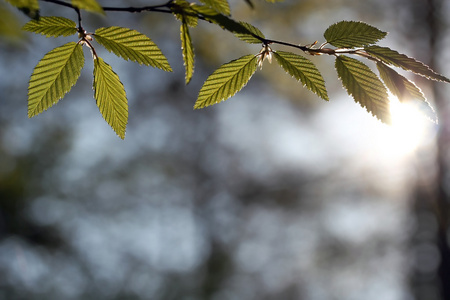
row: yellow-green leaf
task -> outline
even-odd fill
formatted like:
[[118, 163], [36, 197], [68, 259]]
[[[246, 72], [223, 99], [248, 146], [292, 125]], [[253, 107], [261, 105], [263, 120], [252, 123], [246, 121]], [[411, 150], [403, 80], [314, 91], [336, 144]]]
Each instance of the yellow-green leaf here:
[[381, 78], [385, 84], [392, 94], [398, 98], [400, 102], [409, 102], [416, 101], [420, 102], [421, 111], [433, 122], [437, 122], [437, 116], [434, 110], [425, 97], [420, 88], [403, 76], [399, 74], [394, 70], [381, 62], [377, 62], [377, 67], [379, 71]]
[[336, 59], [335, 65], [338, 75], [349, 95], [352, 95], [355, 101], [365, 108], [376, 117], [383, 122], [389, 124], [391, 123], [390, 106], [387, 92], [385, 87], [376, 74], [372, 72], [368, 66], [357, 60], [346, 56], [338, 56]]
[[38, 0], [7, 0], [10, 4], [16, 7], [29, 17], [33, 19], [39, 19], [40, 15], [39, 10], [39, 4]]
[[190, 8], [193, 10], [203, 18], [207, 21], [218, 25], [222, 28], [232, 33], [237, 37], [246, 42], [251, 43], [261, 43], [261, 40], [257, 39], [256, 36], [264, 37], [260, 30], [253, 26], [244, 22], [238, 22], [224, 15], [219, 13], [210, 7], [198, 5], [193, 4]]
[[199, 95], [194, 107], [196, 109], [206, 107], [227, 99], [242, 89], [250, 79], [256, 70], [257, 66], [257, 57], [254, 55], [247, 55], [223, 65], [209, 76], [200, 90]]
[[388, 34], [372, 26], [362, 22], [352, 21], [342, 21], [332, 25], [325, 31], [324, 36], [327, 42], [332, 45], [336, 47], [345, 48], [350, 48], [361, 47], [369, 45], [375, 43], [386, 36]]
[[75, 22], [69, 19], [62, 17], [56, 17], [53, 16], [49, 17], [42, 17], [37, 20], [32, 20], [25, 24], [22, 29], [31, 32], [48, 36], [48, 37], [52, 36], [54, 37], [63, 36], [67, 36], [72, 35], [77, 33], [77, 26]]
[[446, 78], [446, 77], [439, 74], [423, 63], [407, 56], [396, 51], [386, 47], [382, 47], [374, 45], [369, 47], [363, 48], [367, 53], [376, 58], [387, 64], [392, 65], [425, 77], [431, 79], [438, 81], [450, 82], [450, 79]]
[[226, 15], [230, 15], [230, 9], [229, 4], [227, 0], [200, 0], [200, 2], [201, 2], [212, 8], [218, 12], [223, 14]]
[[192, 9], [192, 7], [191, 3], [190, 3], [185, 0], [174, 0], [171, 6], [171, 10], [174, 14], [176, 18], [182, 22], [186, 22], [189, 27], [196, 27], [198, 23], [198, 17], [196, 11]]
[[11, 11], [9, 6], [5, 3], [0, 2], [0, 38], [4, 38], [4, 41], [11, 42], [17, 42], [25, 37], [24, 33], [21, 29], [22, 25], [18, 18], [16, 14]]
[[182, 54], [184, 62], [185, 70], [185, 81], [187, 85], [190, 81], [192, 77], [194, 70], [194, 53], [191, 38], [189, 31], [189, 27], [188, 27], [187, 23], [183, 22], [180, 29], [181, 42], [182, 46]]
[[281, 51], [276, 51], [278, 52], [273, 52], [273, 54], [280, 65], [285, 71], [297, 80], [302, 82], [303, 85], [323, 99], [328, 101], [329, 100], [326, 89], [324, 80], [320, 72], [311, 61], [304, 57], [293, 53]]
[[414, 99], [425, 101], [426, 99], [420, 88], [403, 76], [399, 74], [391, 68], [380, 62], [378, 62], [377, 65], [381, 78], [384, 82], [393, 95], [395, 95], [401, 102]]
[[156, 44], [151, 39], [135, 30], [116, 26], [106, 27], [97, 29], [94, 36], [97, 42], [104, 46], [109, 51], [126, 60], [130, 60], [141, 64], [148, 65], [159, 68], [165, 71], [172, 71], [172, 70], [166, 58]]
[[264, 35], [259, 29], [252, 25], [248, 23], [244, 22], [240, 22], [240, 26], [241, 25], [246, 29], [234, 32], [234, 35], [243, 41], [252, 44], [260, 44], [265, 37]]
[[104, 119], [113, 129], [120, 138], [124, 139], [125, 137], [126, 128], [128, 121], [128, 103], [125, 90], [118, 76], [107, 63], [104, 62], [102, 58], [96, 57], [94, 60], [94, 82], [93, 80], [94, 95], [98, 107]]
[[100, 14], [105, 15], [105, 13], [101, 5], [95, 0], [72, 0], [72, 5], [77, 8]]
[[28, 95], [28, 116], [32, 117], [42, 112], [58, 102], [71, 88], [77, 82], [84, 64], [84, 55], [82, 50], [82, 46], [74, 42], [70, 42], [54, 49], [49, 52], [42, 58], [34, 69], [29, 82]]

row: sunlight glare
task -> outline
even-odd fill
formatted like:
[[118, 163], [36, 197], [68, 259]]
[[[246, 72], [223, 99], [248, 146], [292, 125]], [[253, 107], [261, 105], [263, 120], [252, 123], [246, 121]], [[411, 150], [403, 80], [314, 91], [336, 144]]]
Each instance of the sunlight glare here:
[[419, 110], [417, 106], [409, 103], [402, 103], [395, 97], [391, 95], [390, 98], [390, 106], [392, 121], [392, 125], [388, 128], [389, 150], [393, 156], [402, 156], [412, 154], [421, 146], [429, 132], [430, 126], [435, 125], [432, 121], [428, 120]]

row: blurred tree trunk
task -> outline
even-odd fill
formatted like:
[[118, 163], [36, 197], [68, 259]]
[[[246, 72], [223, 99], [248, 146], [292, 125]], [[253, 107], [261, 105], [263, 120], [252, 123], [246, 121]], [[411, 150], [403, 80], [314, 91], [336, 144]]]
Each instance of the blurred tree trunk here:
[[[419, 232], [429, 231], [434, 237], [434, 250], [426, 254], [416, 251], [416, 264], [430, 264], [430, 259], [436, 262], [435, 268], [429, 267], [429, 274], [424, 274], [428, 266], [418, 266], [414, 275], [412, 281], [412, 288], [417, 299], [450, 299], [450, 250], [448, 238], [450, 211], [450, 134], [450, 118], [448, 100], [444, 93], [444, 87], [442, 83], [431, 82], [431, 90], [434, 95], [435, 106], [439, 117], [439, 132], [437, 138], [436, 167], [436, 177], [428, 179], [428, 183], [419, 182], [417, 186], [416, 201], [416, 208], [417, 216], [423, 216], [423, 209], [428, 210], [434, 219], [431, 226], [429, 221], [428, 228], [419, 228]], [[416, 23], [415, 29], [425, 29], [429, 38], [427, 51], [429, 61], [424, 61], [439, 73], [443, 71], [448, 77], [448, 70], [438, 69], [443, 63], [438, 61], [443, 52], [445, 40], [443, 39], [445, 28], [443, 12], [445, 0], [423, 0], [423, 5], [414, 5], [412, 16]], [[417, 226], [421, 226], [420, 220]], [[432, 184], [433, 189], [429, 189]]]
[[[448, 240], [450, 209], [450, 203], [449, 190], [450, 184], [449, 180], [450, 170], [450, 157], [448, 154], [450, 143], [450, 118], [448, 114], [449, 106], [443, 92], [443, 86], [433, 82], [433, 89], [437, 109], [440, 115], [440, 129], [437, 142], [437, 161], [438, 171], [435, 215], [437, 219], [438, 226], [436, 243], [440, 254], [440, 263], [438, 269], [438, 275], [442, 299], [450, 299], [450, 249]], [[428, 0], [429, 9], [427, 18], [430, 35], [430, 53], [436, 54], [431, 56], [430, 66], [435, 69], [439, 64], [437, 60], [440, 55], [440, 49], [445, 49], [441, 43], [444, 29], [441, 12], [444, 4], [444, 0]]]

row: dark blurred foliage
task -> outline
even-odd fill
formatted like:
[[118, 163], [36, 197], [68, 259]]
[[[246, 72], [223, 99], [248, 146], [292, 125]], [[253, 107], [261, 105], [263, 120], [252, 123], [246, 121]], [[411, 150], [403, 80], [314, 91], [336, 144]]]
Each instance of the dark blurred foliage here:
[[[26, 119], [26, 93], [27, 79], [37, 61], [48, 51], [65, 41], [35, 36], [13, 46], [2, 39], [0, 97], [0, 299], [384, 299], [439, 299], [440, 287], [435, 275], [439, 263], [433, 230], [437, 225], [425, 202], [418, 202], [419, 216], [414, 217], [411, 199], [415, 194], [417, 178], [428, 190], [433, 179], [433, 146], [410, 158], [386, 158], [375, 149], [378, 131], [366, 131], [381, 126], [357, 106], [347, 105], [338, 99], [325, 103], [303, 89], [290, 78], [268, 65], [235, 97], [210, 109], [193, 111], [192, 107], [203, 80], [220, 64], [249, 52], [259, 52], [258, 46], [243, 45], [220, 29], [203, 24], [193, 33], [197, 61], [193, 82], [186, 88], [181, 58], [178, 25], [171, 15], [110, 13], [107, 19], [85, 14], [85, 27], [116, 25], [134, 28], [150, 36], [168, 57], [175, 72], [171, 74], [121, 61], [103, 50], [100, 54], [120, 76], [126, 88], [130, 104], [130, 121], [125, 141], [121, 141], [101, 118], [92, 96], [91, 62], [87, 61], [79, 82], [61, 102], [34, 119]], [[237, 17], [258, 25], [266, 35], [304, 44], [320, 39], [327, 26], [343, 19], [362, 20], [388, 31], [396, 38], [408, 40], [404, 51], [426, 61], [429, 42], [416, 44], [408, 35], [413, 14], [423, 11], [415, 1], [287, 1], [273, 5], [254, 0], [254, 10], [243, 1], [230, 1]], [[331, 96], [342, 93], [330, 61], [312, 58], [324, 73]], [[71, 10], [43, 4], [41, 14], [77, 17]], [[424, 270], [434, 281], [420, 289], [420, 273]], [[122, 5], [122, 1], [111, 1], [111, 5]], [[424, 246], [421, 238], [430, 238]]]

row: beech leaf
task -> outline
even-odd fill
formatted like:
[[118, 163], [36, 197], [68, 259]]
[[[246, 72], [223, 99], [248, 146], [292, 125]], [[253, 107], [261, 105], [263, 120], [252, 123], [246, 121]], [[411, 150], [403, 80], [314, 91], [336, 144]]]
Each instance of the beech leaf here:
[[204, 3], [218, 12], [223, 14], [226, 15], [230, 15], [230, 9], [229, 4], [227, 0], [200, 0], [200, 2]]
[[86, 10], [92, 12], [100, 14], [105, 15], [105, 13], [101, 5], [95, 0], [72, 0], [72, 5], [77, 8]]
[[371, 71], [370, 68], [363, 63], [355, 59], [345, 56], [337, 56], [336, 58], [335, 65], [338, 75], [349, 95], [352, 95], [355, 101], [365, 108], [376, 117], [383, 122], [389, 124], [391, 123], [390, 106], [387, 91], [385, 87], [376, 74]]
[[72, 35], [77, 33], [77, 26], [75, 22], [69, 19], [62, 17], [57, 17], [52, 16], [48, 17], [40, 17], [39, 20], [32, 20], [25, 24], [22, 29], [26, 31], [32, 32], [44, 35], [48, 37], [53, 36], [53, 37], [66, 36]]
[[324, 80], [320, 72], [310, 60], [300, 55], [288, 52], [280, 51], [276, 51], [278, 52], [273, 52], [273, 54], [280, 65], [289, 74], [297, 80], [302, 82], [303, 85], [323, 99], [328, 101], [329, 100], [326, 89]]
[[247, 55], [232, 61], [221, 66], [208, 77], [201, 89], [197, 100], [194, 107], [196, 109], [206, 107], [227, 99], [231, 97], [243, 88], [247, 83], [255, 72], [257, 65], [257, 57], [254, 55]]
[[387, 64], [392, 65], [425, 77], [429, 79], [450, 83], [450, 79], [446, 78], [446, 77], [439, 74], [423, 63], [407, 56], [396, 51], [386, 47], [382, 47], [373, 45], [369, 47], [363, 48], [367, 53], [376, 58]]
[[436, 123], [437, 123], [437, 116], [434, 110], [425, 97], [420, 88], [403, 76], [399, 74], [394, 70], [383, 63], [378, 61], [377, 66], [381, 78], [392, 94], [398, 98], [400, 102], [411, 102], [415, 100], [421, 103], [421, 110], [427, 118]]
[[50, 107], [55, 104], [68, 92], [78, 79], [84, 64], [84, 55], [82, 50], [82, 46], [74, 42], [70, 42], [54, 49], [49, 52], [42, 58], [34, 69], [29, 82], [28, 95], [28, 117], [32, 117], [46, 110]]
[[94, 82], [93, 80], [94, 95], [97, 105], [99, 108], [100, 112], [105, 120], [113, 129], [120, 138], [124, 139], [126, 128], [128, 121], [128, 103], [125, 90], [118, 76], [107, 63], [104, 62], [102, 58], [96, 57], [94, 60]]
[[12, 5], [16, 7], [25, 14], [32, 19], [38, 20], [40, 17], [39, 4], [38, 0], [5, 0], [8, 2]]
[[185, 70], [185, 81], [187, 85], [190, 81], [193, 75], [194, 69], [194, 56], [193, 47], [189, 30], [187, 23], [183, 22], [180, 29], [181, 42], [182, 46], [182, 54], [184, 62]]
[[372, 26], [362, 22], [352, 21], [342, 21], [332, 25], [325, 31], [324, 36], [327, 42], [332, 45], [336, 47], [345, 48], [350, 48], [361, 47], [375, 43], [386, 36], [388, 34]]
[[159, 68], [165, 71], [172, 71], [172, 70], [166, 58], [156, 44], [151, 39], [135, 30], [116, 26], [104, 27], [96, 30], [94, 36], [97, 42], [103, 46], [109, 51], [126, 60], [130, 60], [141, 64], [148, 65]]

